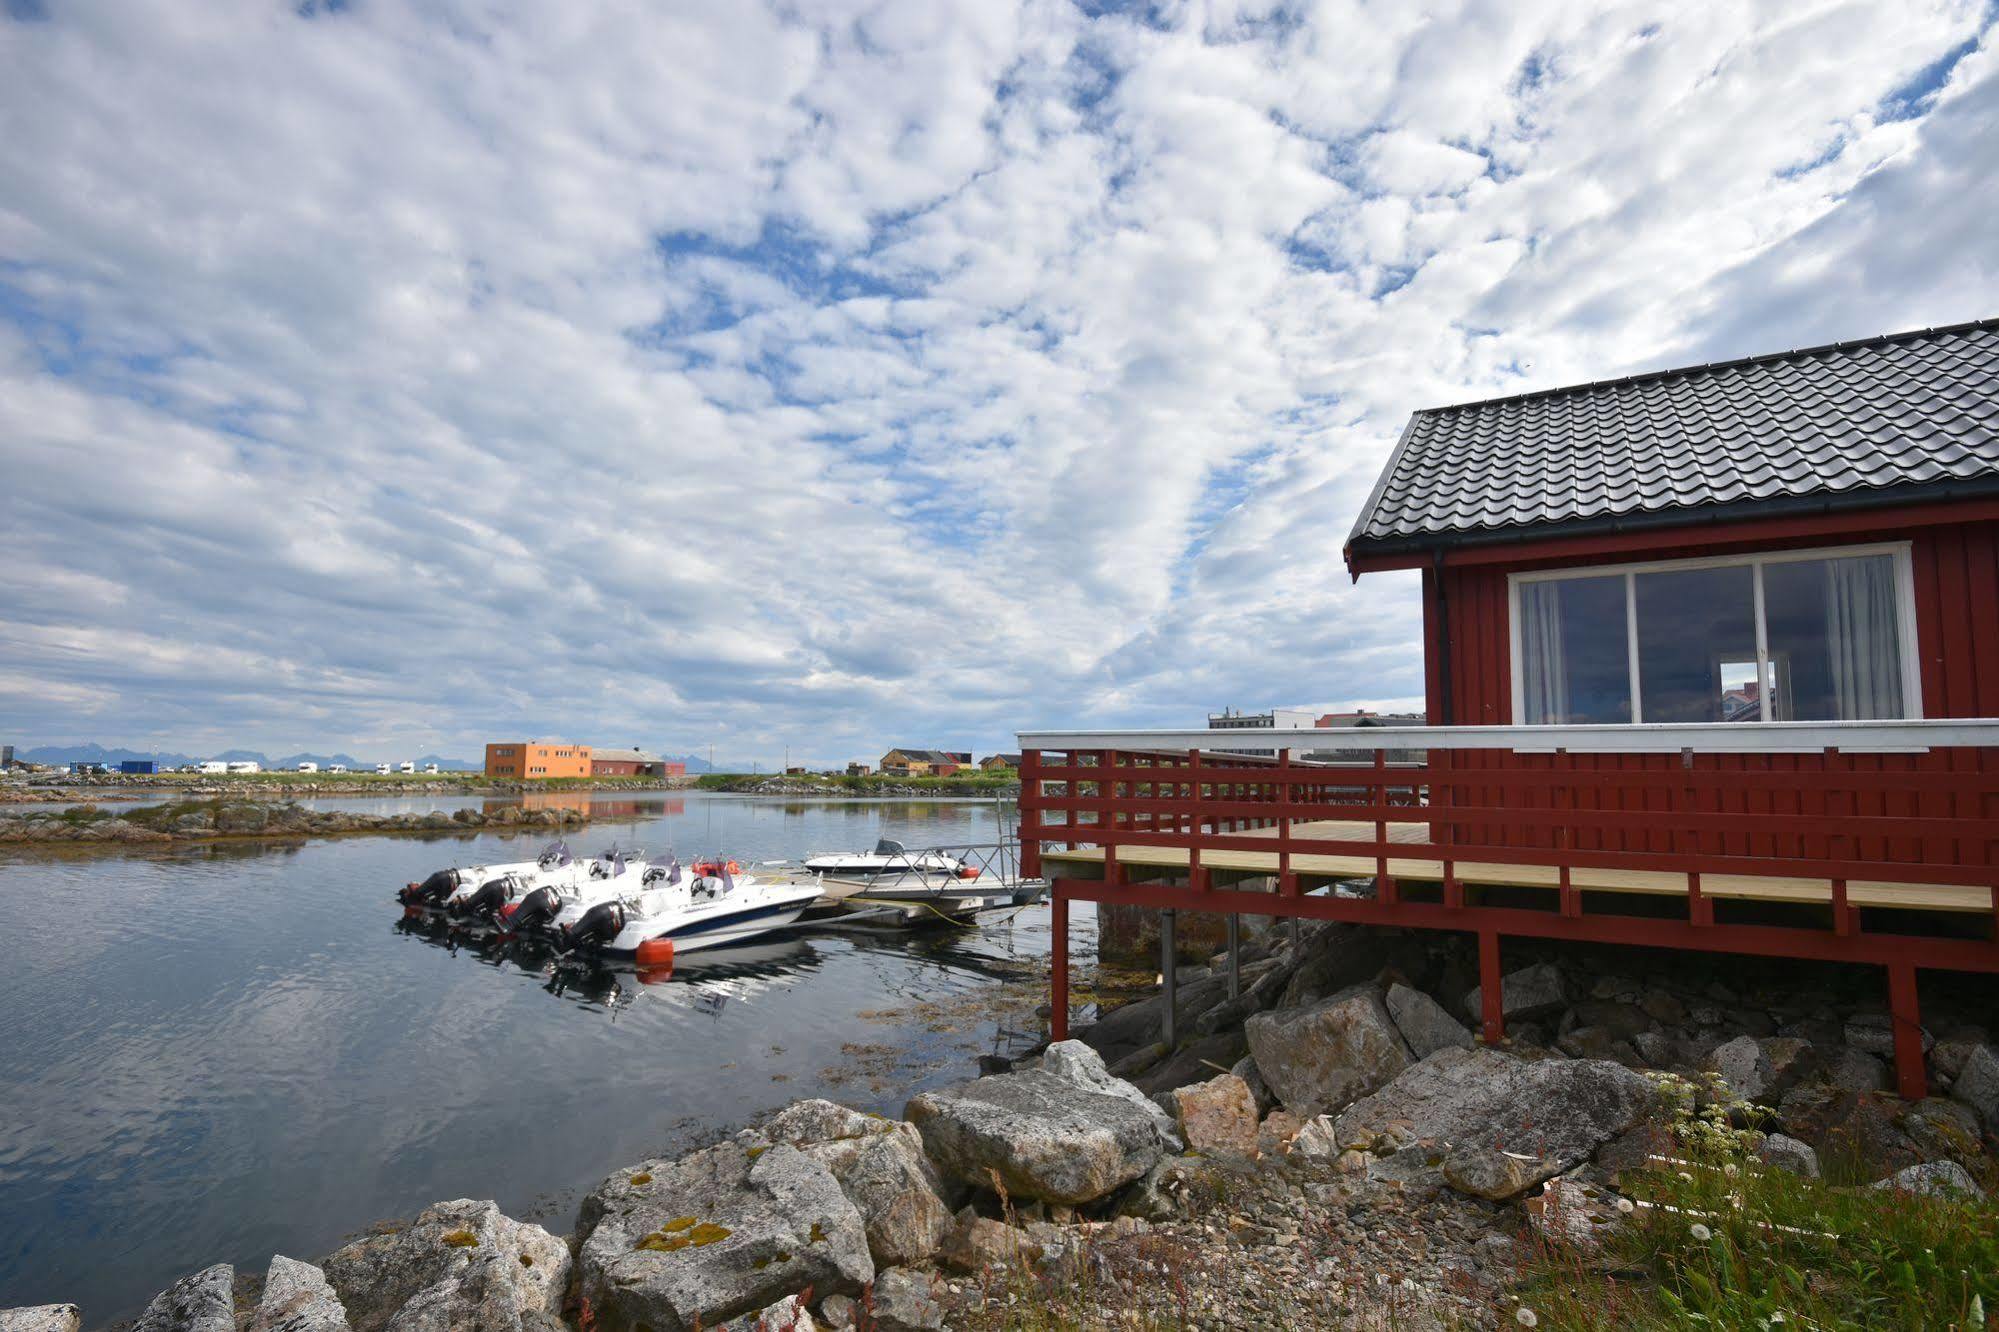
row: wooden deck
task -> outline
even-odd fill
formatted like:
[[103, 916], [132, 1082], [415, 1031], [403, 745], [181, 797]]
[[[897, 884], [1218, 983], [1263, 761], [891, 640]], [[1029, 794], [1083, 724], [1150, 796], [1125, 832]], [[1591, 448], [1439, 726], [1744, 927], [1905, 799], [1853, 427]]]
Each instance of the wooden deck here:
[[[1846, 887], [1849, 906], [1989, 914], [1993, 909], [1993, 892], [1983, 887], [1853, 879]], [[1372, 822], [1300, 822], [1292, 828], [1291, 868], [1302, 882], [1372, 877], [1377, 869], [1375, 858], [1363, 855], [1315, 853], [1300, 847], [1313, 839], [1369, 841], [1377, 835]], [[1704, 897], [1782, 903], [1831, 905], [1833, 884], [1825, 879], [1755, 875], [1703, 874], [1699, 884]], [[1690, 885], [1684, 873], [1577, 867], [1571, 871], [1571, 885], [1580, 891], [1687, 897]], [[1536, 888], [1559, 893], [1560, 877], [1556, 866], [1487, 863], [1453, 858], [1453, 871], [1460, 884]], [[1201, 852], [1203, 869], [1254, 876], [1278, 873], [1276, 852], [1214, 849]], [[1123, 846], [1117, 855], [1120, 866], [1187, 870], [1191, 854], [1183, 848]], [[1389, 876], [1404, 882], [1441, 883], [1444, 869], [1439, 859], [1390, 857], [1387, 862]], [[1056, 866], [1101, 866], [1106, 856], [1101, 848], [1066, 850], [1050, 846], [1041, 853], [1052, 877]], [[1389, 842], [1428, 847], [1429, 827], [1423, 823], [1388, 823]], [[1277, 837], [1275, 828], [1229, 833], [1233, 837]], [[1087, 837], [1088, 825], [1075, 830]]]

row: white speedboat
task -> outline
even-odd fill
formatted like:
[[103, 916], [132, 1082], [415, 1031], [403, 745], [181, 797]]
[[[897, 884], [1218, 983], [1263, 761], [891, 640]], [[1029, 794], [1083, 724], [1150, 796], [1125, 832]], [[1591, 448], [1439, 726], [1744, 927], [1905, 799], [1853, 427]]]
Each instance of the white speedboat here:
[[663, 873], [667, 867], [651, 863], [643, 850], [620, 851], [614, 848], [593, 859], [581, 874], [546, 881], [499, 909], [493, 920], [504, 933], [516, 935], [546, 934], [557, 936], [597, 905], [640, 893], [650, 877]]
[[575, 863], [565, 843], [558, 839], [532, 861], [448, 868], [435, 872], [420, 882], [412, 881], [398, 892], [398, 900], [407, 907], [440, 908], [474, 893], [489, 882], [511, 875], [523, 880], [533, 880], [537, 887], [541, 881], [564, 877]]
[[641, 891], [634, 897], [599, 902], [559, 934], [564, 951], [633, 959], [645, 966], [670, 962], [678, 954], [737, 943], [792, 924], [821, 894], [817, 881], [767, 880], [744, 872], [733, 862], [699, 862], [683, 871], [677, 864], [653, 867]]
[[844, 880], [871, 879], [886, 876], [920, 876], [977, 877], [978, 870], [955, 856], [935, 851], [910, 852], [900, 842], [885, 838], [879, 840], [873, 852], [822, 853], [808, 858], [802, 863], [808, 872]]

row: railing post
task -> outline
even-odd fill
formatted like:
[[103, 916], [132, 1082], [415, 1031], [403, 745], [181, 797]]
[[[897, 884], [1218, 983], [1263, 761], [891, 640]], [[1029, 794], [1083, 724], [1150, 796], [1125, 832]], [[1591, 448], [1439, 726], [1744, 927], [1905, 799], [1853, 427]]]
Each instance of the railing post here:
[[1050, 1038], [1053, 1043], [1068, 1039], [1068, 1014], [1069, 992], [1068, 957], [1069, 930], [1068, 901], [1058, 883], [1051, 891], [1051, 973], [1050, 1000]]
[[1020, 878], [1031, 881], [1041, 877], [1040, 811], [1041, 807], [1041, 793], [1038, 773], [1041, 766], [1041, 755], [1039, 750], [1028, 750], [1021, 753], [1021, 792], [1019, 800], [1020, 829], [1019, 834]]
[[1162, 1040], [1169, 1054], [1177, 1045], [1177, 911], [1165, 908], [1161, 913], [1161, 964], [1163, 1013], [1162, 1018]]
[[1290, 779], [1291, 767], [1291, 749], [1285, 748], [1279, 751], [1279, 810], [1277, 823], [1278, 861], [1277, 889], [1280, 896], [1294, 898], [1297, 894], [1297, 881], [1291, 867], [1291, 837], [1292, 821], [1290, 811], [1293, 790]]
[[[1104, 854], [1103, 869], [1105, 884], [1114, 887], [1123, 886], [1126, 881], [1118, 856], [1119, 848], [1116, 837], [1119, 826], [1117, 814], [1109, 809], [1099, 810], [1098, 821]], [[1101, 749], [1097, 754], [1098, 777], [1097, 788], [1099, 802], [1107, 804], [1114, 799], [1115, 782], [1106, 778], [1105, 774], [1113, 767], [1115, 751]]]
[[1696, 926], [1711, 926], [1713, 922], [1713, 900], [1705, 896], [1701, 882], [1702, 877], [1700, 871], [1689, 871], [1687, 875], [1689, 922]]
[[1831, 880], [1833, 921], [1835, 934], [1844, 937], [1854, 933], [1857, 925], [1857, 912], [1849, 905], [1847, 880], [1842, 877]]
[[1374, 757], [1375, 783], [1373, 790], [1373, 802], [1375, 807], [1376, 879], [1376, 900], [1385, 905], [1395, 905], [1399, 899], [1398, 889], [1393, 878], [1389, 875], [1387, 864], [1388, 828], [1386, 813], [1388, 799], [1386, 785], [1386, 749], [1377, 745]]
[[1203, 799], [1202, 784], [1202, 765], [1200, 751], [1196, 749], [1189, 752], [1189, 804], [1188, 834], [1190, 838], [1189, 853], [1189, 887], [1196, 892], [1205, 892], [1209, 886], [1207, 873], [1202, 865], [1200, 841], [1203, 834], [1203, 821], [1200, 814], [1200, 806]]

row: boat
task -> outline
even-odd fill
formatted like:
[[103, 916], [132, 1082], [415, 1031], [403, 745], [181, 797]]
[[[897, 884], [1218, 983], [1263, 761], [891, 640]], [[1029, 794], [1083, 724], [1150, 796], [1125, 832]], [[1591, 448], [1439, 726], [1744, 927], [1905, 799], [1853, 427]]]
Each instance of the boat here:
[[822, 853], [808, 858], [802, 863], [809, 873], [850, 881], [871, 879], [884, 876], [935, 875], [976, 879], [979, 870], [956, 856], [940, 851], [909, 852], [899, 841], [884, 838], [879, 840], [873, 852]]
[[559, 840], [550, 845], [533, 861], [449, 868], [436, 871], [423, 880], [410, 882], [396, 895], [405, 907], [442, 908], [454, 900], [469, 895], [493, 880], [509, 875], [549, 880], [560, 876], [575, 862], [566, 844]]
[[642, 849], [623, 853], [614, 849], [599, 857], [584, 876], [544, 884], [500, 910], [494, 920], [503, 933], [516, 936], [543, 935], [557, 939], [593, 908], [605, 903], [639, 895], [647, 886], [678, 866], [670, 855], [667, 864], [652, 864]]
[[565, 952], [597, 957], [630, 958], [647, 967], [670, 963], [676, 955], [737, 943], [793, 924], [822, 893], [818, 880], [768, 879], [742, 872], [739, 864], [716, 859], [683, 868], [677, 864], [652, 867], [639, 894], [600, 902], [560, 930], [560, 945]]

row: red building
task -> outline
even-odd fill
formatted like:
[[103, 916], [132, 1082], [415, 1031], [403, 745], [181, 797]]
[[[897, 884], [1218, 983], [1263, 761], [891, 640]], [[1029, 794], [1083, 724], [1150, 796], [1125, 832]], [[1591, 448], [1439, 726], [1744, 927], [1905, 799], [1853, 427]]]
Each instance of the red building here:
[[[1023, 734], [1022, 842], [1050, 873], [1064, 955], [1067, 899], [1334, 919], [1477, 934], [1488, 1038], [1498, 1038], [1502, 939], [1522, 936], [1872, 963], [1886, 969], [1902, 1094], [1924, 1094], [1917, 969], [1999, 972], [1999, 614], [1999, 319], [1420, 412], [1412, 418], [1358, 520], [1345, 552], [1352, 573], [1421, 569], [1428, 725], [1357, 729], [1341, 739], [1373, 750], [1372, 766], [1206, 753], [1203, 732]], [[1363, 875], [1376, 880], [1373, 897], [1335, 897], [1314, 890]], [[1057, 1020], [1066, 1020], [1066, 955], [1057, 970]], [[1272, 732], [1307, 753], [1311, 731]]]

